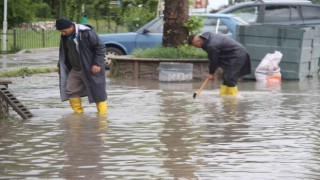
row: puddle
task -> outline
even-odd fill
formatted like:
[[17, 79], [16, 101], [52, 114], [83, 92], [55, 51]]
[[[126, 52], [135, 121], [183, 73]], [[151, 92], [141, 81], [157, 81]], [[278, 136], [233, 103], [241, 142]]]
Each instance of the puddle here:
[[317, 78], [300, 81], [284, 81], [279, 88], [260, 87], [253, 81], [244, 81], [238, 84], [239, 94], [237, 98], [219, 97], [219, 82], [209, 83], [197, 99], [193, 99], [193, 94], [200, 86], [202, 82], [186, 83], [160, 83], [156, 81], [107, 79], [109, 113], [107, 117], [97, 117], [95, 104], [89, 104], [87, 99], [83, 98], [85, 113], [81, 115], [73, 114], [67, 102], [59, 102], [58, 77], [56, 73], [46, 74], [12, 78], [13, 84], [9, 85], [9, 89], [35, 115], [31, 119], [23, 120], [11, 110], [11, 119], [6, 120], [6, 128], [0, 128], [0, 179], [202, 179], [222, 179], [320, 179], [320, 142], [320, 107], [319, 82]]

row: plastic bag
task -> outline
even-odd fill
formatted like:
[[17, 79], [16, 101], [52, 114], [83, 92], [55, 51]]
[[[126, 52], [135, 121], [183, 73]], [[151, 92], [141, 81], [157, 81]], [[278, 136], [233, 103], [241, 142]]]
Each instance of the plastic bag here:
[[277, 51], [273, 52], [275, 53], [267, 53], [258, 66], [255, 71], [255, 77], [258, 82], [264, 83], [268, 84], [281, 83], [281, 74], [279, 64], [283, 55], [281, 52]]

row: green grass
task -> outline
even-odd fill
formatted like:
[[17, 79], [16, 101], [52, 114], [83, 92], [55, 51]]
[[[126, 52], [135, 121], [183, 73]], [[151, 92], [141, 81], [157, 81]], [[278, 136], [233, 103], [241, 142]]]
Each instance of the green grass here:
[[23, 67], [25, 68], [21, 68], [17, 70], [11, 71], [0, 72], [0, 77], [13, 77], [26, 75], [33, 74], [39, 74], [44, 73], [57, 72], [57, 68], [40, 68], [34, 69], [36, 68], [31, 68]]
[[201, 49], [186, 45], [183, 45], [178, 48], [168, 47], [161, 47], [163, 46], [153, 48], [145, 49], [137, 49], [132, 52], [133, 56], [139, 58], [154, 58], [173, 59], [204, 59], [208, 58], [206, 52]]

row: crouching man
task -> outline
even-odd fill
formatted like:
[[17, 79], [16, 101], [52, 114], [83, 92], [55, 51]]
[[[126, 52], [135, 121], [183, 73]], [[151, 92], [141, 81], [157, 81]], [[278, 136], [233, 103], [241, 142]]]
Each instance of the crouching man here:
[[206, 32], [201, 35], [193, 35], [189, 36], [188, 41], [189, 45], [192, 45], [198, 48], [202, 48], [203, 50], [207, 52], [209, 61], [209, 73], [208, 75], [209, 79], [213, 79], [215, 71], [219, 66], [223, 71], [223, 83], [220, 87], [220, 95], [237, 95], [238, 90], [237, 85], [238, 78], [241, 76], [246, 75], [251, 73], [251, 64], [249, 55], [247, 51], [241, 44], [234, 40], [226, 36], [222, 35], [214, 34], [210, 32]]

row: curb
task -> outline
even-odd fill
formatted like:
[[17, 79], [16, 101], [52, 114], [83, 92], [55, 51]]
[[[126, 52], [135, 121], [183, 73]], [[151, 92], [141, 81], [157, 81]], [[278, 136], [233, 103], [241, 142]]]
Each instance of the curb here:
[[27, 52], [25, 51], [31, 51], [31, 53], [40, 53], [47, 52], [58, 51], [59, 49], [59, 47], [55, 47], [51, 48], [44, 48], [30, 49], [25, 49], [18, 51], [20, 52], [14, 53], [17, 54], [22, 54]]

